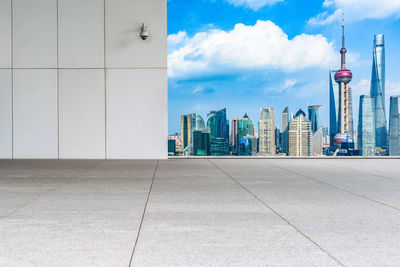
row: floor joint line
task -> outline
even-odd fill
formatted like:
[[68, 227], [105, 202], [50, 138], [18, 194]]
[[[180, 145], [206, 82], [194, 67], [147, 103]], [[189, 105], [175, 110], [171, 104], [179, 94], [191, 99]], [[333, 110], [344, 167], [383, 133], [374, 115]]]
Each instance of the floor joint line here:
[[342, 263], [326, 250], [313, 240], [307, 235], [294, 225], [287, 219], [285, 217], [275, 210], [256, 195], [247, 188], [244, 186], [232, 176], [220, 167], [215, 163], [208, 159], [207, 158], [208, 161], [227, 176], [244, 190], [247, 192], [263, 205], [266, 207], [288, 224], [291, 227], [299, 233], [304, 237], [315, 245], [341, 266], [346, 266]]
[[158, 160], [156, 165], [149, 190], [147, 196], [147, 197], [143, 211], [138, 231], [133, 249], [131, 255], [129, 263], [129, 266], [131, 266], [133, 262], [133, 259], [134, 255], [138, 242], [140, 236], [141, 230], [144, 220], [145, 215], [146, 213], [147, 207], [152, 189], [154, 182], [155, 178], [159, 163], [160, 160]]
[[393, 206], [375, 199], [371, 198], [365, 196], [351, 191], [334, 185], [320, 180], [297, 172], [283, 167], [281, 167], [271, 163], [268, 163], [268, 164], [285, 171], [293, 173], [302, 177], [309, 180], [326, 185], [336, 189], [340, 191], [345, 192], [364, 199], [372, 202], [377, 203], [384, 206], [395, 210], [400, 211], [400, 208]]

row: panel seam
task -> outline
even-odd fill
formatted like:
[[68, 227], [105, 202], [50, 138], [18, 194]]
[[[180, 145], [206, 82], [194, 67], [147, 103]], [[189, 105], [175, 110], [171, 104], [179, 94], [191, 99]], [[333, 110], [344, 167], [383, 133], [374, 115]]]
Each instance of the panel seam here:
[[227, 176], [239, 186], [264, 206], [270, 210], [284, 221], [297, 232], [311, 242], [331, 258], [337, 263], [342, 266], [346, 266], [342, 263], [331, 254], [315, 241], [310, 237], [303, 232], [282, 215], [270, 206], [256, 195], [243, 185], [241, 183], [211, 160], [207, 159], [212, 165], [218, 169]]

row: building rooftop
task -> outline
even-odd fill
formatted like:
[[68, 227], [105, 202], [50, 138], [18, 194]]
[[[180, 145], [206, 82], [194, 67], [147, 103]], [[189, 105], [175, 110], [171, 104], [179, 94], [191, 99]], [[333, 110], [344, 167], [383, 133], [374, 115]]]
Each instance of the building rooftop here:
[[128, 266], [131, 262], [133, 266], [277, 266], [369, 266], [398, 265], [400, 258], [400, 159], [171, 159], [166, 161], [157, 161], [35, 160], [0, 160], [0, 266]]

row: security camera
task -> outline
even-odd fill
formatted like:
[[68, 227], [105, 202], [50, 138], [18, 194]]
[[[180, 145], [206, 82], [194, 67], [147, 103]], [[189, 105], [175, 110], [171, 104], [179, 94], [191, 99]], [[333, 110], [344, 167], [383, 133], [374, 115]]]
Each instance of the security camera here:
[[149, 34], [147, 30], [147, 27], [143, 22], [140, 33], [140, 38], [141, 36], [142, 40], [146, 40], [149, 36]]

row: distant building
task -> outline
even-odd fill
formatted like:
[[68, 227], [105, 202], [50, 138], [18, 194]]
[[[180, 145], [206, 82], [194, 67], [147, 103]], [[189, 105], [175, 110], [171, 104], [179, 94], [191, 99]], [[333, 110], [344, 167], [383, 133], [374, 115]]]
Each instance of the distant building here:
[[288, 137], [289, 119], [289, 110], [286, 106], [282, 113], [282, 152], [288, 154], [289, 141]]
[[168, 142], [168, 155], [171, 155], [172, 156], [176, 154], [176, 141], [173, 139], [169, 139]]
[[226, 109], [222, 109], [218, 111], [211, 111], [207, 119], [207, 127], [210, 132], [210, 154], [213, 156], [224, 156], [229, 155], [229, 123], [226, 117]]
[[329, 73], [329, 96], [330, 102], [329, 100], [330, 105], [329, 108], [330, 128], [329, 126], [330, 146], [333, 147], [334, 145], [334, 139], [335, 135], [340, 131], [338, 131], [339, 111], [339, 86], [336, 82], [334, 78], [336, 71], [337, 70], [330, 70]]
[[321, 127], [314, 133], [313, 134], [312, 141], [313, 155], [321, 155], [323, 154], [324, 136], [324, 132], [322, 127]]
[[276, 156], [275, 135], [275, 126], [274, 109], [271, 107], [267, 108], [260, 108], [259, 131], [259, 154], [265, 156]]
[[312, 134], [311, 123], [306, 117], [305, 113], [300, 109], [296, 114], [295, 118], [289, 122], [289, 156], [312, 156], [312, 139], [313, 135]]
[[374, 104], [375, 102], [373, 97], [366, 95], [361, 95], [360, 98], [359, 113], [358, 136], [357, 140], [359, 152], [360, 156], [375, 156], [376, 152], [375, 137], [375, 127]]
[[238, 154], [239, 152], [240, 139], [244, 137], [245, 136], [254, 136], [254, 126], [252, 122], [246, 113], [243, 117], [243, 118], [239, 117], [235, 117], [232, 121], [232, 128], [231, 133], [232, 145], [234, 154]]
[[206, 130], [199, 130], [193, 131], [193, 140], [192, 155], [195, 156], [206, 156], [210, 155], [210, 134], [208, 129]]
[[257, 138], [253, 136], [246, 136], [240, 139], [239, 154], [241, 156], [256, 156], [257, 154]]
[[313, 133], [314, 133], [319, 130], [322, 126], [321, 120], [321, 116], [320, 111], [322, 106], [320, 105], [312, 105], [308, 107], [308, 118], [311, 122], [312, 128]]
[[277, 127], [275, 127], [275, 145], [277, 150], [280, 150], [281, 146], [281, 133], [279, 128]]
[[182, 115], [181, 118], [181, 143], [184, 149], [185, 148], [189, 145], [192, 144], [193, 132], [193, 131], [197, 130], [201, 130], [205, 129], [205, 126], [203, 118], [200, 115], [196, 114], [190, 114], [186, 115]]
[[390, 106], [389, 137], [389, 155], [392, 156], [400, 156], [400, 96], [392, 96], [390, 99]]
[[376, 146], [381, 148], [387, 146], [387, 123], [386, 119], [385, 98], [385, 53], [384, 34], [378, 34], [374, 36], [373, 55], [372, 73], [371, 80], [371, 88], [370, 95], [374, 98], [374, 102], [375, 110], [374, 109], [375, 124]]

